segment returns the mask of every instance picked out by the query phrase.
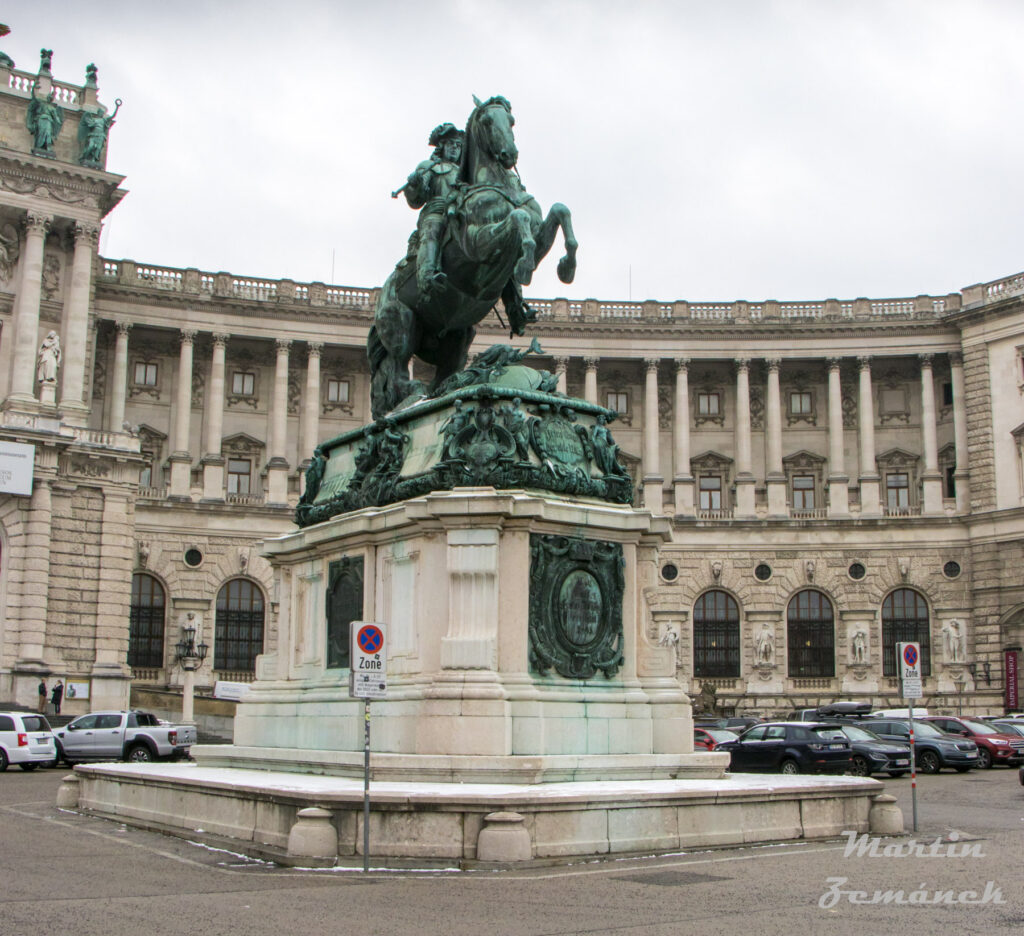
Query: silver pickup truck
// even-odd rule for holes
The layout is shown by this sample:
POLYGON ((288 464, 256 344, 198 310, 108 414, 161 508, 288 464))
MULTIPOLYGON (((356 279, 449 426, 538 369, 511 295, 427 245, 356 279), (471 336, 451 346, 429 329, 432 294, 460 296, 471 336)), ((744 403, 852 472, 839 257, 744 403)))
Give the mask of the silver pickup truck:
POLYGON ((161 758, 179 759, 186 756, 191 746, 196 740, 196 728, 189 725, 166 725, 150 713, 138 711, 95 712, 77 718, 64 727, 54 731, 58 760, 64 760, 69 766, 79 761, 112 760, 122 759, 132 762, 146 762, 161 758))

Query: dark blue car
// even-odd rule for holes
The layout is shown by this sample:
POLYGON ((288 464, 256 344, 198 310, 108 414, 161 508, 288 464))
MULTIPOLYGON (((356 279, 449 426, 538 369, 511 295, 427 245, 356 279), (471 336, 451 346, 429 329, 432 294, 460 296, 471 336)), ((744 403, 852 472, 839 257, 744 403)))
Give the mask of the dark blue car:
POLYGON ((780 772, 784 774, 815 773, 843 773, 851 770, 852 748, 841 727, 834 724, 819 724, 802 722, 760 724, 748 729, 738 740, 719 744, 715 751, 729 751, 731 755, 730 769, 735 772, 780 772))

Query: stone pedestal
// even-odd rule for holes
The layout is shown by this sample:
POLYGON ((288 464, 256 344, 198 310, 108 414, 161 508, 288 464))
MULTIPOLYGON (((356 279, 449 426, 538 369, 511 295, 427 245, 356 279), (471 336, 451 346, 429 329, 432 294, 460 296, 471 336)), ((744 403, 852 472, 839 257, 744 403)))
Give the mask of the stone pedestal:
POLYGON ((459 489, 346 514, 264 544, 281 582, 278 641, 261 659, 256 681, 237 710, 233 748, 197 748, 197 757, 208 765, 273 765, 279 768, 357 775, 362 771, 363 703, 349 698, 347 661, 341 656, 349 620, 381 620, 388 628, 388 699, 371 703, 375 776, 410 779, 540 782, 550 780, 721 775, 726 763, 693 754, 690 701, 671 673, 639 676, 637 662, 643 602, 637 583, 637 552, 669 539, 669 520, 627 506, 488 488, 459 489))

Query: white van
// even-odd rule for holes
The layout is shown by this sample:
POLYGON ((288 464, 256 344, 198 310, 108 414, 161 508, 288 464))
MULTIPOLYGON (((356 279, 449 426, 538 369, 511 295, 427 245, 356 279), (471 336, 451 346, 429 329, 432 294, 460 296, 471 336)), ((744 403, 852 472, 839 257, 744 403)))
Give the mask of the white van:
POLYGON ((8 764, 17 764, 24 770, 32 770, 41 765, 48 766, 56 763, 56 749, 53 733, 44 715, 21 712, 0 712, 0 772, 6 770, 8 764))
MULTIPOLYGON (((872 718, 910 718, 910 712, 908 708, 894 708, 876 711, 870 714, 872 718)), ((926 708, 914 706, 913 712, 915 720, 920 717, 925 717, 930 714, 926 708)))

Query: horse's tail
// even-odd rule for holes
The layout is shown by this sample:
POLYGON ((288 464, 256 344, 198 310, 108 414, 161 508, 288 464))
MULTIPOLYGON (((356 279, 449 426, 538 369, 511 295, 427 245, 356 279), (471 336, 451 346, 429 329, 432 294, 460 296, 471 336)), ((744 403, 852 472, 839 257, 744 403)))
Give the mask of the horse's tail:
POLYGON ((371 381, 382 365, 387 354, 387 351, 380 338, 375 324, 370 327, 367 340, 367 353, 370 369, 371 381))

